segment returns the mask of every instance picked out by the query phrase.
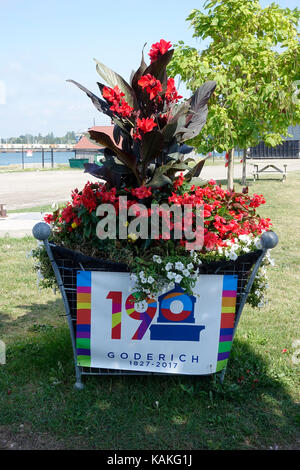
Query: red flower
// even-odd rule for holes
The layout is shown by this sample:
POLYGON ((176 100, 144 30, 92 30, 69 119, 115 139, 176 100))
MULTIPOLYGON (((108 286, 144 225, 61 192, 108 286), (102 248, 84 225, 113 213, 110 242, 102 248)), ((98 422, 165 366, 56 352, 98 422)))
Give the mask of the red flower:
POLYGON ((72 220, 75 214, 74 214, 72 206, 69 203, 62 211, 61 216, 63 220, 67 223, 70 223, 72 220))
POLYGON ((125 96, 123 92, 122 93, 117 85, 113 88, 114 89, 107 87, 103 87, 102 94, 103 97, 108 101, 112 103, 110 110, 118 114, 122 117, 130 117, 134 108, 129 106, 128 104, 123 97, 125 96))
POLYGON ((168 41, 168 42, 163 39, 160 40, 160 41, 152 45, 149 54, 150 60, 151 58, 151 63, 156 60, 162 55, 166 53, 172 46, 171 42, 168 41))
POLYGON ((173 78, 169 78, 167 82, 167 89, 165 94, 165 98, 167 103, 175 102, 179 102, 177 101, 183 97, 180 95, 178 95, 175 85, 174 79, 173 78))
POLYGON ((122 99, 120 104, 116 102, 110 107, 110 110, 117 113, 118 114, 122 117, 130 117, 134 108, 129 106, 127 102, 123 99, 122 99))
POLYGON ((142 76, 138 82, 138 85, 140 85, 144 91, 145 88, 147 92, 150 96, 150 100, 151 100, 158 96, 158 94, 162 92, 162 86, 160 81, 150 74, 149 74, 142 76))
POLYGON ((218 241, 218 235, 212 232, 206 232, 204 236, 204 246, 209 249, 213 249, 216 245, 218 241))
MULTIPOLYGON (((137 134, 140 135, 139 132, 140 131, 144 132, 142 133, 147 133, 152 131, 154 127, 158 126, 157 125, 152 118, 145 118, 141 119, 137 118, 137 128, 138 126, 137 134)), ((138 138, 140 138, 139 136, 138 138)))
POLYGON ((102 92, 102 96, 107 100, 113 103, 116 101, 119 103, 121 99, 121 98, 125 96, 123 92, 121 92, 121 91, 117 85, 113 88, 113 89, 109 87, 104 86, 102 92))
POLYGON ((178 188, 178 187, 182 186, 183 183, 185 178, 184 179, 183 173, 181 173, 174 182, 173 185, 174 189, 177 190, 178 188))
POLYGON ((44 216, 44 220, 47 224, 51 224, 49 223, 53 222, 54 218, 52 214, 47 214, 44 216))
POLYGON ((142 186, 141 187, 132 189, 131 194, 132 192, 132 195, 137 197, 139 199, 143 199, 148 197, 152 195, 151 188, 152 187, 148 187, 142 186))
POLYGON ((266 201, 265 200, 263 196, 261 195, 254 194, 252 198, 251 197, 250 207, 254 207, 256 208, 260 206, 261 204, 265 204, 266 201))

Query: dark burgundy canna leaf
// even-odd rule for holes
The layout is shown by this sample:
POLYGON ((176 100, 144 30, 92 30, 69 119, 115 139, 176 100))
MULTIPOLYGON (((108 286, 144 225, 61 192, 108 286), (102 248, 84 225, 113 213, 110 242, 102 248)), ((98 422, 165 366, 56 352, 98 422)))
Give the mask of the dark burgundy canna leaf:
POLYGON ((122 163, 130 168, 140 183, 140 179, 137 171, 136 164, 136 159, 134 154, 125 152, 122 148, 118 147, 108 135, 102 132, 91 130, 89 132, 91 139, 104 146, 112 150, 117 157, 122 163))
POLYGON ((103 180, 108 183, 109 187, 115 187, 119 188, 120 187, 121 179, 121 175, 118 173, 113 171, 107 166, 105 164, 101 166, 98 165, 93 163, 86 163, 88 164, 84 164, 85 172, 90 174, 95 177, 103 180))
POLYGON ((83 91, 84 91, 91 100, 96 108, 98 109, 98 111, 102 112, 112 118, 113 116, 113 112, 109 109, 109 105, 105 102, 107 101, 102 100, 84 86, 73 80, 66 80, 69 82, 74 84, 83 91))
POLYGON ((154 130, 147 133, 143 136, 141 144, 141 152, 142 174, 143 178, 145 177, 148 164, 158 158, 162 150, 164 142, 164 138, 162 133, 158 130, 154 130))
POLYGON ((176 133, 178 135, 180 142, 186 141, 195 137, 199 134, 206 122, 208 112, 208 108, 207 104, 209 99, 214 91, 216 87, 216 82, 212 81, 208 81, 195 92, 190 101, 190 109, 187 115, 185 126, 178 129, 176 133))
POLYGON ((137 92, 139 92, 140 88, 137 83, 138 83, 138 81, 144 73, 147 67, 147 65, 144 60, 144 49, 146 45, 146 42, 143 47, 142 53, 142 57, 141 61, 140 66, 137 71, 133 74, 131 81, 131 85, 137 95, 137 92))

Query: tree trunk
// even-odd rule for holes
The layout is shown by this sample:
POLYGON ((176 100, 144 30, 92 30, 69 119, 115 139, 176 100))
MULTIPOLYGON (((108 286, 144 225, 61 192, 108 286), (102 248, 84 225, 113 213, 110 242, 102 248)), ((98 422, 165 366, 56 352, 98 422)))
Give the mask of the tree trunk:
POLYGON ((247 150, 245 148, 243 151, 243 161, 242 178, 242 186, 245 187, 246 187, 246 172, 247 162, 246 158, 247 154, 247 150))
POLYGON ((228 165, 227 182, 227 186, 228 190, 232 191, 234 186, 234 149, 230 149, 228 152, 228 165))

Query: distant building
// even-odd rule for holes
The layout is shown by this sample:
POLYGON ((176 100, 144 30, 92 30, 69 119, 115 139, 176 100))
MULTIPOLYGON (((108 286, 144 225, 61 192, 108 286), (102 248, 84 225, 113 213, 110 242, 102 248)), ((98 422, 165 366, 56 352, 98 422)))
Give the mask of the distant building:
POLYGON ((255 159, 300 159, 300 125, 294 127, 290 126, 287 132, 293 136, 291 137, 287 137, 285 141, 280 145, 274 147, 270 147, 266 146, 262 141, 256 146, 250 148, 249 157, 255 159))
MULTIPOLYGON (((89 163, 93 163, 96 157, 103 155, 104 147, 101 145, 96 144, 90 141, 89 138, 84 135, 82 135, 78 142, 73 147, 75 154, 75 159, 89 159, 89 163)), ((113 130, 114 126, 94 126, 88 130, 93 130, 105 133, 106 134, 113 138, 113 130)))

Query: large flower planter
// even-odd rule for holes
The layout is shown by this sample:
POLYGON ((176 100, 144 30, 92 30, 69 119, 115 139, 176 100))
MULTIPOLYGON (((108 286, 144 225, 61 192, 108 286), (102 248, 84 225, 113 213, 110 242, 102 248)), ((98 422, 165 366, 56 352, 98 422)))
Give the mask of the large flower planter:
MULTIPOLYGON (((121 289, 119 279, 124 281, 128 270, 126 265, 93 258, 48 242, 50 227, 44 223, 37 223, 32 231, 35 238, 43 241, 52 265, 63 300, 70 331, 74 356, 76 375, 75 387, 79 389, 83 388, 82 375, 135 374, 167 373, 175 374, 206 375, 212 373, 218 373, 223 383, 227 364, 235 332, 245 303, 258 269, 267 251, 277 245, 278 239, 274 232, 266 232, 261 236, 262 249, 240 256, 236 261, 214 262, 199 266, 199 276, 208 276, 214 280, 226 279, 227 287, 223 287, 222 308, 217 323, 215 344, 217 345, 215 365, 211 371, 199 366, 190 369, 176 368, 177 362, 171 362, 173 354, 169 355, 165 361, 157 361, 157 357, 165 359, 164 354, 158 354, 156 358, 150 352, 146 358, 131 345, 143 344, 137 341, 145 333, 138 329, 135 337, 128 338, 127 345, 132 354, 131 358, 122 348, 118 351, 122 359, 104 362, 104 366, 95 367, 90 344, 92 327, 97 332, 96 324, 99 320, 91 319, 91 275, 96 279, 93 296, 100 295, 100 306, 97 311, 97 318, 102 315, 102 319, 110 317, 111 332, 110 339, 116 345, 121 338, 121 307, 116 304, 111 308, 101 308, 101 296, 113 300, 113 295, 121 289), (103 283, 104 279, 106 285, 104 290, 103 283), (137 361, 142 357, 143 361, 137 361)), ((183 300, 184 320, 172 322, 165 313, 168 299, 161 295, 160 304, 149 303, 147 311, 153 320, 157 310, 156 322, 152 322, 148 332, 149 337, 155 345, 160 345, 162 352, 169 344, 180 344, 181 362, 186 362, 186 353, 191 344, 196 345, 196 352, 204 326, 196 325, 192 313, 193 307, 189 307, 197 298, 193 296, 183 300)), ((125 317, 132 315, 132 308, 127 299, 125 317)), ((112 347, 106 351, 109 358, 115 358, 114 352, 112 347)), ((185 294, 177 288, 176 292, 169 292, 169 298, 175 295, 185 294)), ((103 330, 100 318, 100 336, 103 330)), ((206 359, 202 351, 201 362, 206 359)), ((199 362, 198 356, 196 361, 194 353, 194 361, 199 362)), ((141 318, 136 314, 137 320, 141 318)))

